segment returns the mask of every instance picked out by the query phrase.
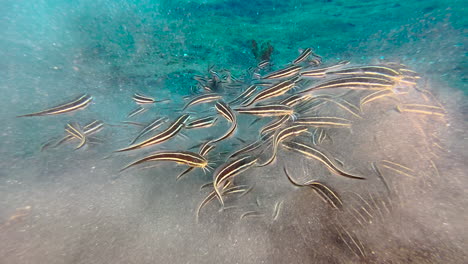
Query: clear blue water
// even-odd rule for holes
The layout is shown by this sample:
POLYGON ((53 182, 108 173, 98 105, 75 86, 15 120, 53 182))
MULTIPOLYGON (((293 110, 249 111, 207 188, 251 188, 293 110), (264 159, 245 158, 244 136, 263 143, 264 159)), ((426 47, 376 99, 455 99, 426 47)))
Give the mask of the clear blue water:
MULTIPOLYGON (((3 263, 405 263, 466 263, 467 236, 465 229, 467 198, 466 164, 467 14, 465 1, 212 1, 12 1, 2 1, 0 13, 0 89, 3 99, 0 119, 3 123, 0 169, 0 257, 3 263), (228 101, 257 79, 245 73, 262 59, 254 53, 253 40, 260 46, 271 44, 271 68, 260 73, 281 69, 297 57, 301 49, 309 48, 322 57, 324 67, 348 60, 352 66, 400 63, 421 74, 417 84, 408 94, 398 94, 376 100, 366 105, 357 118, 331 102, 313 114, 317 116, 333 116, 352 120, 352 129, 328 129, 322 147, 349 171, 367 176, 365 181, 356 181, 337 176, 316 160, 307 159, 280 146, 275 163, 263 168, 254 168, 236 178, 237 184, 254 187, 246 196, 229 198, 223 213, 215 200, 203 209, 197 224, 195 210, 210 190, 199 191, 201 185, 212 180, 213 171, 205 173, 198 169, 177 183, 175 177, 187 167, 168 163, 145 169, 137 168, 119 174, 122 167, 152 151, 185 150, 225 133, 230 123, 220 116, 214 128, 184 131, 182 135, 144 151, 118 154, 112 152, 127 146, 140 130, 139 126, 123 124, 126 120, 145 124, 158 117, 167 117, 173 122, 198 83, 193 76, 214 77, 207 71, 211 66, 222 77, 228 72, 240 80, 239 85, 217 91, 228 101), (77 141, 41 152, 41 145, 53 138, 63 137, 66 123, 77 122, 82 125, 96 119, 106 124, 96 136, 99 142, 74 151, 77 141), (334 210, 310 189, 292 186, 283 173, 284 165, 298 179, 305 181, 315 179, 329 186, 344 200, 344 210, 334 210), (83 110, 61 115, 20 118, 16 116, 41 110, 64 102, 84 92, 93 96, 93 103, 83 110), (131 118, 126 116, 137 107, 132 98, 133 93, 141 93, 166 102, 155 104, 146 112, 131 118), (421 104, 444 108, 443 117, 395 110, 398 104, 421 104), (371 163, 379 164, 391 192, 372 169, 371 163), (254 216, 242 217, 244 213, 253 211, 254 216)), ((264 118, 253 125, 254 117, 238 114, 238 127, 234 135, 218 143, 209 160, 215 168, 226 162, 227 155, 256 139, 260 129, 271 118, 264 118)), ((333 90, 328 93, 357 105, 367 92, 355 91, 346 94, 333 90)), ((217 113, 212 102, 189 109, 193 118, 217 113)), ((270 147, 260 156, 273 153, 270 147)))

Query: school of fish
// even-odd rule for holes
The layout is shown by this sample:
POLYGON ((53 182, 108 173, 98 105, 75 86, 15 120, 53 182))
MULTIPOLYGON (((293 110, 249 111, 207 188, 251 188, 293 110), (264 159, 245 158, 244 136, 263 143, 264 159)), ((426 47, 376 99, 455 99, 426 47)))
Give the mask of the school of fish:
MULTIPOLYGON (((245 172, 272 164, 276 161, 279 151, 291 151, 301 154, 306 158, 320 162, 331 174, 345 177, 351 180, 366 180, 366 175, 356 175, 345 170, 343 165, 322 147, 321 143, 330 135, 329 131, 337 129, 349 129, 353 124, 353 119, 359 119, 365 108, 373 102, 390 98, 396 100, 396 111, 427 115, 444 116, 446 111, 440 106, 420 104, 407 104, 399 102, 398 97, 415 88, 420 75, 400 63, 389 63, 378 65, 351 65, 349 61, 341 61, 332 65, 323 66, 321 57, 313 52, 311 48, 307 48, 294 60, 278 70, 271 71, 272 65, 270 61, 263 61, 247 70, 245 75, 236 79, 227 71, 216 71, 212 66, 205 76, 194 75, 197 85, 193 90, 194 95, 186 98, 187 102, 177 112, 177 117, 173 118, 159 116, 147 125, 125 120, 126 124, 141 126, 141 130, 127 145, 115 150, 114 155, 142 149, 156 150, 121 167, 120 174, 128 169, 150 163, 163 161, 177 163, 187 168, 175 178, 178 179, 199 167, 204 172, 212 173, 212 182, 201 187, 208 187, 212 190, 195 211, 197 219, 202 208, 216 199, 223 208, 233 194, 239 194, 238 198, 253 189, 249 186, 236 184, 236 179, 245 172), (157 149, 159 144, 172 140, 184 131, 193 129, 205 129, 209 137, 201 142, 194 142, 194 148, 198 146, 198 151, 157 149), (223 141, 236 138, 244 144, 234 152, 217 152, 215 161, 212 153, 223 141), (340 116, 323 116, 319 110, 326 105, 331 105, 347 113, 347 118, 340 116), (248 143, 237 135, 246 131, 258 134, 253 142, 248 143), (239 119, 242 115, 255 116, 254 121, 247 127, 239 125, 239 119), (346 100, 346 95, 351 93, 360 97, 359 103, 352 103, 346 100), (268 119, 269 123, 257 130, 250 127, 263 119, 268 119), (219 124, 227 127, 224 133, 220 135, 211 130, 219 124), (209 111, 194 111, 201 104, 210 106, 209 111), (337 95, 336 91, 342 92, 341 96, 337 95), (332 90, 332 94, 325 93, 332 90)), ((41 150, 55 148, 64 143, 76 141, 76 150, 93 143, 99 143, 99 139, 93 136, 104 127, 104 122, 95 120, 83 125, 73 121, 65 125, 65 135, 60 138, 54 138, 43 145, 41 150)), ((46 116, 64 114, 87 108, 94 99, 90 94, 83 94, 69 101, 42 111, 18 116, 23 117, 46 116)), ((312 180, 304 183, 297 182, 284 166, 284 174, 294 186, 313 188, 332 208, 339 209, 342 204, 338 194, 324 183, 312 180)), ((129 114, 128 118, 145 113, 147 109, 157 103, 166 102, 141 93, 135 93, 132 98, 138 107, 129 114)), ((396 164, 382 162, 382 166, 404 173, 404 168, 396 164)), ((259 216, 257 212, 246 212, 240 217, 259 216)), ((276 205, 274 216, 276 218, 281 204, 276 205)))

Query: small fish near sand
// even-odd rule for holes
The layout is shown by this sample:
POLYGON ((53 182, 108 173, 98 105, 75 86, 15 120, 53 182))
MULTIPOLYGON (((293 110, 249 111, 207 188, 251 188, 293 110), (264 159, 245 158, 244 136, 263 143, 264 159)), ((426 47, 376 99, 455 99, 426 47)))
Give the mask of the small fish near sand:
POLYGON ((323 151, 315 147, 310 146, 297 141, 291 141, 289 142, 284 142, 283 145, 286 149, 298 152, 306 156, 306 157, 314 159, 319 161, 325 165, 329 171, 335 174, 353 179, 357 179, 364 180, 365 178, 361 176, 351 174, 345 171, 336 164, 329 155, 323 151))
POLYGON ((16 116, 19 117, 26 117, 41 116, 56 115, 70 112, 86 108, 91 102, 93 99, 92 95, 87 94, 83 94, 70 101, 61 104, 38 112, 22 115, 16 116))
MULTIPOLYGON (((205 185, 212 189, 197 209, 197 220, 200 210, 210 202, 217 199, 224 209, 225 198, 239 193, 235 198, 240 199, 254 188, 243 182, 237 185, 237 176, 253 168, 260 170, 267 166, 273 166, 281 151, 292 151, 302 154, 314 166, 324 166, 331 173, 345 177, 349 180, 365 180, 363 176, 348 172, 340 161, 327 152, 327 144, 335 144, 331 137, 335 131, 357 127, 364 118, 362 108, 379 107, 382 98, 393 98, 398 102, 397 109, 404 116, 442 116, 446 114, 444 107, 425 103, 404 101, 404 94, 395 90, 403 84, 410 91, 420 75, 399 63, 380 65, 347 65, 351 62, 346 60, 322 66, 322 57, 314 53, 311 48, 307 48, 287 65, 279 66, 279 70, 271 71, 273 64, 269 59, 252 66, 245 74, 236 79, 228 69, 215 70, 212 65, 204 76, 192 76, 198 83, 190 89, 190 95, 162 100, 137 92, 131 97, 137 108, 127 117, 142 118, 136 122, 128 121, 123 123, 139 126, 140 130, 127 146, 114 151, 124 156, 132 150, 146 149, 150 147, 159 148, 123 166, 120 172, 148 163, 170 162, 186 166, 182 172, 174 173, 177 184, 190 184, 195 181, 178 181, 191 172, 194 178, 201 175, 193 173, 199 168, 206 174, 212 170, 212 164, 218 164, 210 176, 213 180, 205 185), (162 109, 150 120, 136 115, 162 109), (185 137, 194 147, 190 148, 177 140, 176 136, 185 137), (158 145, 170 140, 173 144, 170 151, 158 145), (218 123, 229 126, 219 135, 218 123), (169 106, 160 107, 162 101, 168 101, 169 106), (198 154, 189 150, 199 147, 198 154)), ((90 136, 103 128, 103 122, 96 120, 82 127, 77 121, 65 123, 65 135, 61 138, 55 138, 43 145, 42 149, 54 147, 69 141, 77 141, 76 150, 95 140, 90 136)), ((294 186, 312 188, 331 208, 340 209, 344 206, 339 193, 323 182, 314 180, 298 183, 284 168, 284 173, 294 186)), ((39 112, 18 116, 25 117, 55 115, 67 113, 86 108, 94 99, 90 94, 82 94, 74 99, 39 112)), ((409 177, 414 174, 411 168, 383 159, 379 164, 387 172, 409 177)), ((246 209, 240 218, 264 216, 264 210, 246 209)), ((282 200, 275 204, 272 219, 277 220, 284 204, 282 200)), ((264 170, 251 176, 262 175, 264 170)), ((239 179, 246 182, 253 179, 239 179)))
MULTIPOLYGON (((85 143, 92 143, 98 139, 90 137, 91 135, 100 131, 104 126, 104 122, 99 120, 95 120, 85 125, 82 129, 77 123, 68 123, 65 128, 67 135, 61 139, 57 141, 56 138, 50 140, 46 143, 41 146, 41 152, 49 148, 55 148, 64 143, 76 139, 83 140, 83 138, 86 138, 85 143), (75 132, 78 131, 78 133, 75 132)), ((81 148, 81 144, 75 149, 81 148)))
POLYGON ((138 149, 142 148, 161 143, 170 139, 180 132, 180 130, 184 127, 185 123, 189 120, 190 116, 189 114, 186 114, 179 116, 170 126, 161 132, 155 135, 150 138, 138 143, 133 144, 125 148, 120 149, 115 152, 120 152, 138 149))
POLYGON ((213 186, 217 197, 220 202, 224 207, 224 201, 222 197, 222 191, 226 186, 228 184, 232 181, 235 176, 247 170, 253 166, 256 162, 257 158, 253 156, 245 156, 238 159, 224 164, 218 167, 214 173, 213 178, 213 186))
POLYGON ((190 166, 191 167, 195 167, 205 169, 209 168, 206 158, 196 153, 185 151, 159 151, 161 152, 156 152, 150 155, 131 163, 120 170, 123 171, 129 168, 142 163, 150 161, 170 161, 190 166))

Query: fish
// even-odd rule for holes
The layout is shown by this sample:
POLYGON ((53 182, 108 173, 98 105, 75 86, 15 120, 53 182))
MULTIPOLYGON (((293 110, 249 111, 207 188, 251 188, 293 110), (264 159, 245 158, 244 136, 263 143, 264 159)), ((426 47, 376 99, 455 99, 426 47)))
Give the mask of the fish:
POLYGON ((201 168, 204 169, 208 167, 208 162, 206 158, 196 153, 187 151, 159 151, 152 154, 136 161, 131 163, 120 170, 121 172, 129 168, 142 163, 149 161, 172 161, 181 164, 187 165, 191 167, 201 168))
POLYGON ((147 126, 143 123, 131 121, 122 121, 121 123, 126 125, 130 125, 142 127, 143 127, 147 126))
POLYGON ((294 123, 307 126, 322 127, 351 127, 351 121, 343 118, 335 117, 324 117, 308 116, 306 117, 300 117, 296 119, 294 123))
POLYGON ((151 122, 140 131, 140 132, 130 144, 133 144, 139 139, 146 134, 158 128, 168 120, 168 118, 166 117, 160 117, 162 118, 158 118, 151 122))
POLYGON ((399 71, 406 77, 404 78, 409 78, 414 80, 415 79, 419 79, 421 78, 420 74, 414 71, 410 70, 406 68, 399 68, 399 71))
POLYGON ((210 102, 215 101, 222 98, 223 97, 219 94, 214 93, 210 93, 208 94, 204 94, 196 97, 189 101, 182 109, 182 111, 183 111, 190 106, 191 106, 202 103, 206 103, 210 102))
POLYGON ((386 160, 383 160, 379 163, 383 166, 382 167, 392 171, 411 178, 414 178, 417 177, 412 174, 415 171, 405 166, 398 163, 386 160))
POLYGON ((344 75, 353 75, 368 76, 372 76, 372 75, 390 79, 399 83, 403 83, 411 85, 416 85, 415 79, 419 78, 416 72, 395 65, 391 67, 383 65, 369 65, 367 66, 360 66, 348 68, 337 71, 328 72, 329 74, 344 75))
MULTIPOLYGON (((214 144, 210 144, 210 141, 203 143, 200 148, 198 154, 201 156, 206 158, 206 156, 209 152, 215 148, 215 146, 214 144)), ((177 181, 183 176, 192 171, 196 167, 190 167, 188 168, 177 176, 176 179, 177 181)))
POLYGON ((314 65, 312 66, 317 67, 321 65, 322 63, 322 57, 314 53, 311 54, 315 57, 312 59, 308 58, 307 61, 309 65, 314 65))
POLYGON ((92 95, 87 94, 83 94, 68 102, 64 103, 50 108, 45 110, 33 113, 22 115, 16 116, 19 117, 26 117, 39 116, 54 115, 66 113, 85 108, 90 104, 93 99, 92 95))
POLYGON ((253 156, 245 156, 238 159, 223 164, 216 169, 213 175, 213 184, 216 195, 218 199, 224 207, 224 202, 222 196, 222 190, 227 183, 232 182, 232 180, 235 176, 245 171, 251 167, 257 162, 257 158, 253 156))
MULTIPOLYGON (((98 120, 94 120, 83 127, 83 134, 87 136, 91 135, 98 132, 99 131, 103 128, 104 124, 102 121, 98 120)), ((76 138, 75 135, 69 134, 67 131, 67 135, 62 138, 61 140, 57 141, 53 140, 49 142, 42 145, 41 150, 42 151, 49 147, 54 147, 54 148, 62 144, 75 138, 76 138)))
POLYGON ((325 77, 327 72, 330 70, 337 68, 342 67, 350 63, 349 61, 341 61, 334 65, 330 66, 316 69, 308 70, 304 70, 299 73, 301 77, 325 77))
POLYGON ((80 142, 78 146, 74 149, 78 149, 82 147, 86 144, 87 140, 87 138, 83 131, 78 123, 68 123, 66 126, 65 131, 71 136, 80 140, 80 142))
POLYGON ((208 81, 204 76, 200 75, 195 75, 194 74, 193 79, 199 82, 206 82, 208 81))
POLYGON ((397 109, 400 113, 407 112, 422 114, 440 116, 442 117, 445 116, 446 112, 442 107, 429 105, 419 104, 401 104, 397 106, 397 109))
POLYGON ((181 178, 185 175, 192 171, 192 170, 196 168, 193 167, 190 167, 188 168, 181 173, 176 177, 176 181, 180 180, 180 178, 181 178))
POLYGON ((347 172, 342 169, 326 154, 322 151, 318 149, 308 145, 295 141, 290 141, 286 142, 281 143, 286 149, 296 151, 303 154, 307 157, 315 159, 323 163, 327 168, 331 172, 338 175, 354 179, 364 180, 365 178, 360 176, 354 175, 347 172))
POLYGON ((202 145, 201 146, 199 150, 199 153, 200 155, 205 157, 209 152, 215 148, 215 146, 213 143, 212 145, 210 141, 206 142, 202 145))
POLYGON ((291 177, 287 171, 286 167, 283 167, 283 170, 289 181, 294 185, 300 187, 309 187, 313 188, 322 199, 326 202, 330 204, 333 208, 337 209, 342 208, 343 204, 342 200, 339 197, 334 191, 324 184, 314 180, 308 181, 307 182, 302 184, 297 182, 291 177))
POLYGON ((312 98, 312 95, 308 94, 296 94, 291 96, 290 96, 282 100, 279 104, 284 105, 291 107, 293 107, 297 105, 302 102, 306 101, 312 98))
POLYGON ((156 102, 154 98, 144 95, 143 95, 139 93, 135 93, 132 97, 133 100, 138 104, 151 104, 156 102))
POLYGON ((130 112, 127 116, 127 118, 130 118, 139 114, 141 114, 149 110, 148 109, 148 108, 140 106, 138 106, 138 107, 130 112))
POLYGON ((184 128, 188 129, 201 128, 205 128, 213 126, 216 122, 218 118, 219 117, 213 116, 209 116, 207 117, 199 118, 199 119, 192 121, 184 126, 186 127, 184 128))
POLYGON ((257 106, 248 108, 244 107, 240 108, 235 108, 234 110, 239 113, 242 114, 248 114, 262 116, 281 116, 286 115, 291 116, 295 113, 294 112, 292 108, 288 106, 282 105, 276 104, 278 105, 271 105, 257 106))
POLYGON ((389 194, 393 193, 392 192, 389 185, 385 179, 385 178, 383 174, 380 170, 376 162, 372 162, 371 165, 371 167, 373 170, 377 175, 380 180, 381 180, 385 187, 388 193, 389 194))
POLYGON ((168 140, 174 136, 184 127, 185 123, 189 120, 190 116, 189 114, 184 114, 180 116, 170 125, 170 126, 161 132, 156 135, 155 135, 150 138, 139 143, 134 144, 122 149, 117 150, 114 152, 120 152, 132 150, 141 148, 149 146, 163 142, 167 140, 168 140))
POLYGON ((270 65, 270 61, 268 60, 264 60, 262 61, 257 64, 257 68, 259 69, 263 69, 269 66, 270 65))
POLYGON ((227 104, 223 101, 218 101, 215 106, 216 110, 227 120, 231 123, 231 126, 229 130, 222 136, 216 139, 211 140, 208 142, 213 143, 218 142, 227 138, 232 135, 235 131, 237 127, 237 118, 235 114, 228 104, 227 104))
POLYGON ((362 106, 373 101, 384 97, 396 95, 395 94, 391 89, 382 89, 367 95, 360 100, 360 108, 362 112, 362 106))
POLYGON ((308 127, 303 125, 292 125, 292 126, 284 128, 284 129, 278 131, 275 135, 273 139, 273 149, 271 157, 265 162, 260 164, 257 164, 258 167, 263 167, 268 165, 274 161, 276 157, 278 146, 280 142, 287 138, 292 136, 296 136, 308 130, 308 127))
POLYGON ((271 87, 264 90, 255 95, 251 100, 241 106, 245 107, 250 106, 256 102, 260 101, 279 96, 284 94, 293 88, 294 88, 297 78, 293 78, 295 79, 287 80, 283 81, 276 84, 271 87))
POLYGON ((328 102, 332 103, 360 118, 358 114, 360 109, 356 106, 345 100, 339 95, 334 95, 334 96, 326 94, 319 94, 321 95, 314 96, 310 99, 299 104, 295 109, 300 115, 311 112, 318 113, 317 110, 322 106, 328 104, 328 102))
POLYGON ((258 88, 258 86, 263 87, 270 87, 273 83, 276 80, 264 80, 262 81, 256 81, 255 84, 258 88))
POLYGON ((328 136, 323 128, 319 127, 320 128, 315 129, 314 133, 312 135, 312 141, 314 145, 318 145, 322 143, 326 138, 328 136), (317 134, 318 132, 318 136, 316 136, 317 134), (317 141, 316 139, 317 137, 317 141))
POLYGON ((267 132, 261 136, 261 138, 246 146, 231 154, 228 158, 229 159, 236 157, 247 152, 249 152, 259 148, 260 147, 264 144, 270 141, 273 137, 274 133, 270 132, 267 132))
POLYGON ((223 82, 228 84, 227 86, 228 88, 232 88, 236 87, 237 88, 241 85, 242 85, 240 80, 239 79, 234 77, 231 72, 227 69, 225 69, 223 70, 224 74, 222 81, 223 82))
POLYGON ((312 49, 311 48, 308 48, 304 49, 301 53, 296 59, 292 61, 292 64, 298 64, 302 62, 308 58, 312 53, 312 49))
POLYGON ((246 217, 259 217, 264 215, 264 214, 258 211, 248 211, 244 213, 240 216, 240 219, 242 219, 246 217))
POLYGON ((367 253, 366 255, 365 249, 358 237, 354 234, 353 235, 353 231, 349 231, 342 226, 342 225, 338 223, 338 224, 335 228, 337 234, 340 239, 339 242, 347 246, 350 251, 354 253, 354 255, 358 258, 366 258, 367 253), (343 233, 340 231, 341 229, 343 233))
POLYGON ((219 114, 221 114, 227 120, 232 123, 235 123, 236 119, 236 115, 235 114, 232 110, 230 106, 223 101, 218 101, 215 106, 215 108, 219 114))
POLYGON ((396 82, 380 77, 365 77, 357 76, 359 77, 351 76, 351 77, 347 76, 345 77, 337 78, 323 82, 301 91, 298 93, 305 93, 322 89, 341 88, 346 89, 363 90, 361 89, 368 90, 376 89, 379 90, 385 88, 390 88, 394 86, 396 82))
POLYGON ((297 65, 293 65, 270 73, 262 77, 262 79, 272 79, 287 78, 292 77, 297 75, 302 68, 302 67, 297 65))
POLYGON ((295 111, 300 114, 306 113, 315 110, 315 108, 327 102, 322 102, 327 99, 331 100, 335 99, 335 96, 326 94, 322 94, 318 95, 313 95, 307 99, 299 103, 299 104, 295 106, 295 111))
POLYGON ((262 135, 271 131, 275 130, 281 126, 289 120, 290 116, 284 115, 286 116, 282 116, 277 119, 266 125, 260 130, 260 134, 262 135))
POLYGON ((103 128, 104 124, 104 122, 100 120, 94 120, 83 127, 84 133, 84 134, 89 135, 93 134, 99 131, 103 128))
POLYGON ((238 101, 245 98, 247 99, 256 91, 257 87, 256 85, 251 85, 243 92, 233 100, 229 102, 229 104, 233 104, 238 101))
POLYGON ((202 87, 205 91, 209 92, 213 92, 213 89, 210 87, 206 85, 203 85, 202 87))
POLYGON ((403 83, 409 85, 416 85, 415 78, 403 74, 400 70, 393 68, 381 65, 369 65, 367 66, 360 66, 348 68, 336 71, 327 72, 327 74, 346 75, 350 76, 352 75, 365 77, 372 76, 384 78, 399 83, 403 83))
POLYGON ((397 80, 398 83, 403 84, 407 86, 415 86, 417 83, 415 79, 418 79, 416 78, 411 77, 403 76, 402 78, 398 79, 397 80))
POLYGON ((394 78, 402 76, 401 72, 393 68, 379 65, 366 65, 368 66, 363 66, 351 67, 339 70, 338 70, 327 72, 327 74, 344 75, 376 75, 385 77, 394 78))
POLYGON ((342 109, 346 111, 356 117, 361 119, 362 117, 359 115, 361 111, 362 110, 349 102, 343 99, 344 98, 336 97, 331 99, 329 98, 324 97, 320 99, 326 102, 330 102, 335 104, 342 109))
POLYGON ((283 203, 283 201, 279 201, 281 202, 276 202, 274 208, 273 216, 272 217, 274 222, 277 218, 278 218, 281 207, 283 203))
MULTIPOLYGON (((222 191, 222 195, 226 195, 238 193, 245 192, 249 191, 249 189, 246 189, 246 185, 233 186, 232 187, 230 182, 229 182, 223 187, 222 191)), ((216 198, 216 193, 217 192, 213 191, 209 193, 209 194, 202 202, 199 206, 196 211, 196 217, 198 223, 199 214, 202 208, 211 201, 216 198)), ((209 184, 212 185, 212 183, 209 184)))

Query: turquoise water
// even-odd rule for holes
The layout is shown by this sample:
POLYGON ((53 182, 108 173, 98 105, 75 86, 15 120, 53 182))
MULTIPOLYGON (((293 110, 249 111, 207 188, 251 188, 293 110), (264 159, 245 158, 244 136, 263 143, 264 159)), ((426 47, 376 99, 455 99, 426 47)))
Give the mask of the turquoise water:
MULTIPOLYGON (((386 263, 466 263, 467 235, 465 225, 467 200, 466 185, 466 137, 467 15, 465 1, 89 1, 78 1, 3 1, 0 11, 0 89, 4 99, 0 115, 3 125, 0 170, 0 257, 7 263, 386 263), (198 168, 176 183, 175 177, 187 167, 166 162, 151 168, 133 168, 121 173, 121 168, 153 151, 198 151, 192 147, 224 134, 232 124, 214 110, 215 102, 194 106, 188 110, 193 119, 208 115, 218 115, 218 121, 212 129, 182 130, 182 135, 147 149, 117 154, 112 151, 128 146, 142 127, 121 122, 128 121, 146 124, 158 117, 167 117, 171 123, 181 114, 182 107, 194 96, 205 92, 193 77, 200 75, 208 79, 218 77, 224 80, 220 89, 212 88, 228 102, 249 86, 261 82, 247 70, 258 65, 262 57, 270 59, 271 67, 257 72, 262 76, 285 67, 307 47, 321 57, 323 64, 317 67, 305 61, 299 65, 305 69, 316 69, 347 60, 350 66, 402 64, 422 77, 407 91, 378 99, 358 109, 367 91, 326 90, 312 95, 328 95, 345 100, 356 107, 356 116, 332 101, 312 113, 316 117, 331 116, 351 120, 351 128, 327 129, 319 145, 349 172, 366 176, 365 182, 336 176, 320 162, 289 151, 279 143, 276 161, 266 167, 250 169, 237 177, 235 184, 253 187, 245 196, 228 198, 223 213, 215 200, 203 209, 197 222, 195 215, 196 209, 209 192, 209 188, 200 191, 200 186, 212 180, 213 170, 205 173, 198 168), (42 151, 40 147, 51 139, 63 137, 66 123, 76 122, 83 126, 95 119, 104 121, 104 129, 95 134, 96 142, 75 151, 78 140, 42 151), (309 188, 298 188, 289 182, 283 172, 284 165, 298 181, 319 180, 342 197, 344 210, 334 210, 309 188), (83 93, 91 94, 93 101, 86 109, 59 115, 17 118, 67 101, 83 93), (137 92, 165 102, 152 104, 144 114, 127 117, 138 106, 131 98, 137 92), (394 110, 400 105, 420 104, 436 107, 438 115, 394 110), (372 169, 372 163, 379 163, 386 185, 372 169), (227 85, 227 72, 239 80, 227 85)), ((232 136, 218 143, 208 159, 214 169, 226 163, 228 155, 257 139, 259 130, 274 118, 266 117, 252 125, 256 117, 235 112, 238 126, 232 136)), ((282 98, 323 80, 312 78, 285 94, 282 98)), ((274 151, 268 147, 261 153, 253 152, 263 160, 274 151)), ((311 144, 310 134, 322 132, 311 129, 301 139, 311 144)))

